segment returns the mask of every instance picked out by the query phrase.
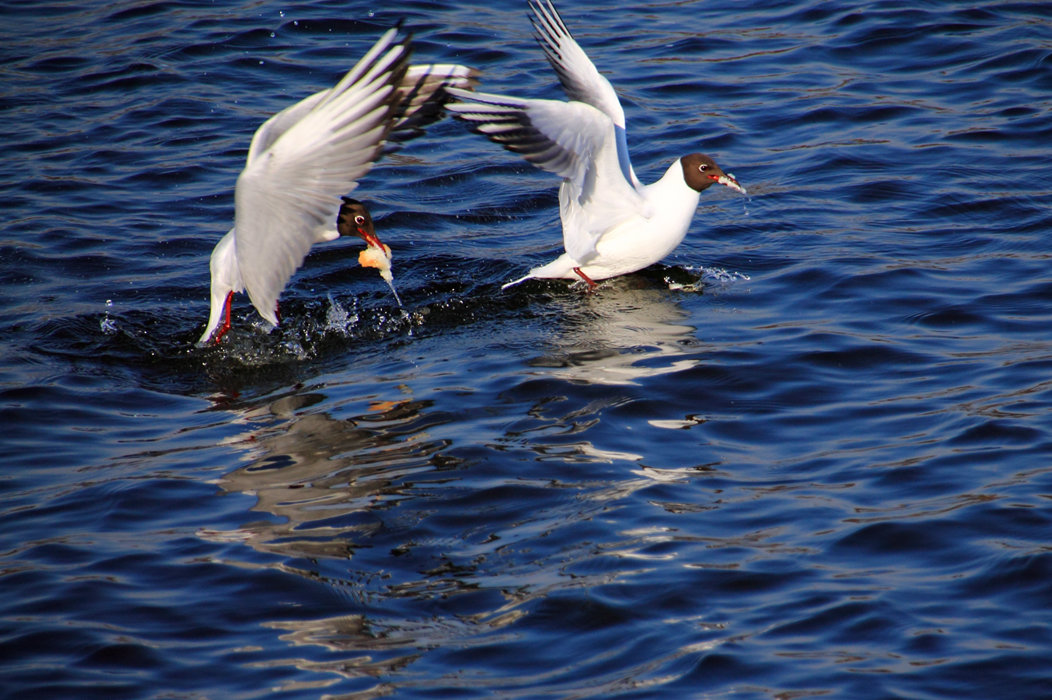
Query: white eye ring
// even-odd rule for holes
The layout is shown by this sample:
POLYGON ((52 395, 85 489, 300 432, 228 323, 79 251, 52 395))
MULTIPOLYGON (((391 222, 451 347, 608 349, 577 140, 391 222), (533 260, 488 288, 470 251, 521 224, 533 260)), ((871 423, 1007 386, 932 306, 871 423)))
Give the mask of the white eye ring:
POLYGON ((703 172, 707 170, 708 169, 708 165, 703 163, 698 165, 698 170, 702 172, 703 172))
POLYGON ((364 216, 360 215, 356 215, 354 219, 355 223, 361 225, 365 223, 365 219, 364 216))

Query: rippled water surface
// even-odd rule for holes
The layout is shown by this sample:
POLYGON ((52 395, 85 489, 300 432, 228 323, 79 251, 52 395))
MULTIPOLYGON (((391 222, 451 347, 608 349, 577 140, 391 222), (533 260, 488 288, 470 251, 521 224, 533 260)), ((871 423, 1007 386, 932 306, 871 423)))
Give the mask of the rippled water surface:
POLYGON ((1052 4, 997 2, 721 2, 561 3, 568 26, 622 94, 636 173, 651 182, 680 154, 704 150, 750 189, 746 198, 720 187, 705 191, 688 239, 663 263, 586 292, 563 281, 532 281, 502 292, 499 287, 560 249, 556 181, 447 118, 384 160, 358 188, 392 247, 404 314, 375 272, 358 267, 354 240, 317 246, 282 297, 283 325, 270 333, 242 297, 224 345, 195 348, 208 312, 208 254, 233 217, 233 186, 253 131, 269 114, 335 81, 400 16, 416 36, 416 61, 457 61, 483 70, 483 88, 537 98, 562 94, 530 32, 525 3, 388 2, 25 2, 0 8, 3 231, 0 240, 2 466, 0 489, 0 687, 6 697, 118 698, 517 697, 1052 697, 1052 170, 1052 4))

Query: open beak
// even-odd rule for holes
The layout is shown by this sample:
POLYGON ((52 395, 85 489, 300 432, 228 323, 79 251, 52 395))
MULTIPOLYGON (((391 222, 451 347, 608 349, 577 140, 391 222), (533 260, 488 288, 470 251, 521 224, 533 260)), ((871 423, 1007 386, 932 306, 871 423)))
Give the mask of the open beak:
POLYGON ((739 184, 732 174, 726 173, 714 178, 715 182, 726 186, 742 194, 747 194, 747 190, 739 184))
POLYGON ((367 231, 360 227, 357 227, 357 231, 359 235, 368 244, 366 245, 384 250, 386 247, 375 234, 367 231))

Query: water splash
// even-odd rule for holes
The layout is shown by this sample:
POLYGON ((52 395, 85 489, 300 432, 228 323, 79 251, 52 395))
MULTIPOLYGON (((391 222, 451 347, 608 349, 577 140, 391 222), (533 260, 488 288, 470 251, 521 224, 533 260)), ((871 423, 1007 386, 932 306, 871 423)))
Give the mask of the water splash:
POLYGON ((701 292, 708 290, 719 291, 726 289, 739 282, 750 281, 750 277, 746 274, 734 271, 728 271, 722 268, 712 268, 688 266, 685 268, 697 277, 694 283, 683 283, 675 281, 669 277, 664 277, 670 291, 701 292))
POLYGON ((100 321, 100 328, 101 332, 107 335, 117 334, 118 330, 115 320, 110 317, 109 310, 113 308, 113 303, 111 299, 107 299, 105 303, 106 309, 102 318, 100 321))
POLYGON ((701 272, 700 283, 708 290, 715 292, 725 291, 741 282, 747 282, 751 280, 750 275, 735 271, 731 271, 721 268, 703 268, 701 272))
POLYGON ((329 306, 326 313, 325 328, 328 330, 337 331, 345 335, 347 335, 352 327, 359 321, 359 315, 357 311, 357 300, 352 300, 354 305, 349 313, 339 302, 334 299, 331 291, 328 295, 329 306))

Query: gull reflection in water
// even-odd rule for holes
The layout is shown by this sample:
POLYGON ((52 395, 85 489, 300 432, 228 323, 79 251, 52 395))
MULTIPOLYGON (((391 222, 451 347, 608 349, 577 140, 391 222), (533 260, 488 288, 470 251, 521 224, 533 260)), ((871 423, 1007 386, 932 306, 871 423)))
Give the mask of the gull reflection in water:
POLYGON ((282 640, 294 647, 314 648, 300 657, 256 662, 260 667, 291 667, 334 676, 317 680, 316 687, 337 684, 343 679, 376 679, 390 676, 417 659, 420 648, 449 639, 474 634, 479 624, 492 631, 511 624, 521 615, 510 602, 482 615, 479 621, 460 619, 461 629, 435 625, 428 616, 368 614, 377 599, 399 598, 411 608, 415 599, 425 606, 433 598, 474 591, 478 585, 456 571, 436 573, 420 565, 431 553, 418 556, 412 549, 415 518, 427 512, 426 492, 458 477, 451 473, 463 461, 445 452, 452 442, 432 436, 433 429, 459 419, 458 414, 435 408, 434 402, 414 399, 407 387, 405 400, 371 402, 367 411, 339 419, 319 407, 333 401, 319 393, 295 394, 237 411, 246 430, 234 444, 243 447, 248 459, 216 482, 224 491, 251 495, 257 499, 253 510, 271 516, 231 530, 201 530, 198 535, 210 541, 243 543, 278 559, 265 558, 257 565, 314 582, 337 592, 336 614, 304 619, 260 619, 261 626, 278 631, 282 640), (418 505, 404 509, 399 506, 407 500, 418 505))
POLYGON ((642 380, 686 369, 698 363, 693 354, 697 349, 696 328, 687 323, 690 314, 674 301, 674 293, 662 286, 643 286, 640 278, 631 276, 606 281, 596 293, 587 296, 582 304, 577 300, 567 306, 559 335, 553 339, 554 346, 529 363, 534 367, 543 368, 546 375, 592 384, 618 385, 637 384, 642 380))
POLYGON ((541 353, 529 359, 520 374, 520 381, 507 392, 514 399, 534 402, 526 415, 508 427, 506 438, 510 443, 523 445, 536 452, 538 460, 570 462, 638 462, 644 457, 611 415, 620 408, 643 397, 639 387, 656 387, 662 379, 698 365, 704 348, 696 338, 697 329, 689 323, 690 313, 677 301, 685 295, 645 277, 634 275, 603 282, 595 293, 563 295, 553 303, 561 303, 563 308, 555 309, 559 320, 541 353))
POLYGON ((225 491, 251 494, 258 500, 253 509, 280 517, 281 521, 259 522, 230 533, 207 533, 212 537, 243 540, 257 549, 292 557, 350 557, 355 537, 379 527, 379 521, 368 516, 369 509, 401 495, 406 476, 443 467, 444 461, 440 453, 450 441, 432 439, 426 428, 446 420, 427 411, 433 402, 411 400, 374 403, 371 412, 339 420, 324 412, 306 410, 325 399, 321 395, 308 393, 292 395, 243 411, 243 422, 255 427, 238 441, 248 449, 250 462, 216 481, 225 491))
MULTIPOLYGON (((404 397, 340 413, 340 401, 318 392, 302 392, 237 410, 246 430, 235 441, 247 457, 216 483, 224 490, 254 496, 254 510, 268 516, 229 531, 203 531, 200 536, 217 541, 238 541, 277 558, 259 565, 330 586, 349 602, 326 617, 260 620, 292 647, 314 649, 287 659, 259 662, 335 675, 321 684, 339 683, 341 678, 388 678, 415 660, 423 647, 481 639, 492 643, 526 613, 528 600, 547 589, 507 586, 496 542, 473 542, 467 549, 492 555, 492 571, 476 572, 472 563, 442 568, 451 532, 465 532, 442 522, 462 510, 443 511, 428 493, 456 494, 464 452, 443 436, 468 434, 464 416, 449 404, 419 399, 403 386, 404 397), (469 613, 436 620, 425 614, 432 601, 470 594, 469 613), (481 580, 498 581, 488 590, 478 591, 481 580), (436 508, 444 515, 431 524, 427 517, 436 508)), ((502 458, 571 461, 639 461, 641 457, 608 440, 594 420, 646 381, 693 366, 699 354, 694 328, 670 290, 626 281, 608 283, 594 296, 570 298, 547 350, 507 377, 507 386, 493 394, 508 407, 496 444, 467 445, 472 454, 499 454, 502 458), (567 400, 533 398, 528 385, 538 377, 567 400), (597 385, 591 397, 574 396, 573 386, 582 384, 597 385)), ((624 499, 626 489, 644 488, 649 479, 619 479, 605 488, 589 476, 577 485, 566 471, 557 500, 567 522, 584 522, 611 500, 624 499), (562 494, 570 485, 580 494, 567 500, 562 494)), ((564 581, 567 586, 586 585, 577 577, 564 581)), ((468 500, 480 486, 466 487, 468 500)), ((514 479, 501 488, 519 488, 514 479)))

